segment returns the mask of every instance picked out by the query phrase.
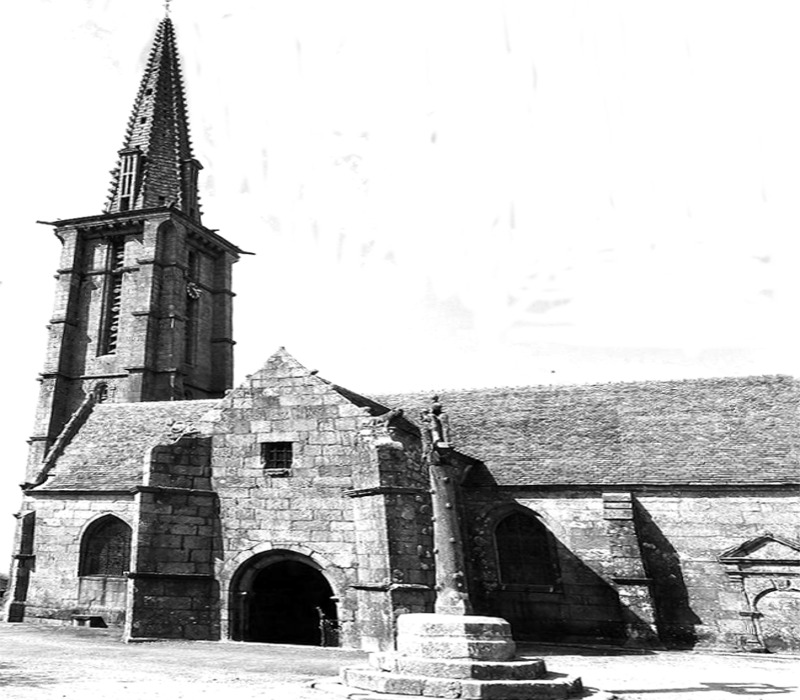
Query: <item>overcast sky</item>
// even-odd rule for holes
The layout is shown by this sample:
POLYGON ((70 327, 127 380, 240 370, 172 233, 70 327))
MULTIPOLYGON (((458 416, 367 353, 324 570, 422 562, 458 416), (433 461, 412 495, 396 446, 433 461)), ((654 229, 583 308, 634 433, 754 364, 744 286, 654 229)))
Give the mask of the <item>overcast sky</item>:
MULTIPOLYGON (((243 258, 234 269, 238 383, 281 345, 323 376, 362 393, 448 387, 607 381, 800 372, 800 346, 794 328, 800 304, 800 98, 800 6, 795 2, 566 2, 518 2, 174 0, 172 13, 183 62, 196 157, 200 160, 204 223, 257 256, 243 258)), ((37 392, 60 246, 49 229, 34 221, 99 214, 157 22, 163 13, 161 0, 27 0, 4 7, 6 34, 0 48, 2 95, 4 249, 0 264, 0 308, 4 321, 2 357, 6 388, 0 444, 4 463, 0 485, 0 570, 5 570, 37 392)))

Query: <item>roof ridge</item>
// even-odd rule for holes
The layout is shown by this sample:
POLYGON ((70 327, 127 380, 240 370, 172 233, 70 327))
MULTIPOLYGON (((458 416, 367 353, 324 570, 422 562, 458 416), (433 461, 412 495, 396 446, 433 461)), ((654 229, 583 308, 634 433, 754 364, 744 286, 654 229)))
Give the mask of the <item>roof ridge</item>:
POLYGON ((772 374, 744 375, 729 375, 713 377, 684 378, 670 379, 653 379, 559 384, 498 385, 419 389, 410 391, 374 391, 370 395, 379 397, 414 396, 427 394, 445 396, 456 393, 533 390, 569 389, 592 388, 616 386, 620 387, 654 385, 684 385, 692 383, 703 383, 763 380, 768 379, 798 381, 793 375, 779 373, 772 374))

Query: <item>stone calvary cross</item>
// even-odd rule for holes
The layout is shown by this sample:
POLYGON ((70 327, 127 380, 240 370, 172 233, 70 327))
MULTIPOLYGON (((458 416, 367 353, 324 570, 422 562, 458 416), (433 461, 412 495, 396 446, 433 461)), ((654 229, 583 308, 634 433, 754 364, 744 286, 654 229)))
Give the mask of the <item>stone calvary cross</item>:
POLYGON ((434 558, 436 574, 436 594, 435 610, 436 614, 467 615, 472 613, 465 573, 465 562, 457 504, 457 486, 460 475, 449 459, 452 448, 450 443, 449 421, 437 396, 433 396, 431 407, 421 411, 422 424, 423 457, 430 473, 433 519, 434 558))
POLYGON ((404 613, 397 617, 396 651, 371 653, 368 667, 346 667, 341 670, 339 684, 315 684, 316 688, 344 697, 362 697, 361 693, 353 694, 353 689, 372 691, 366 698, 413 696, 428 698, 447 698, 507 700, 558 700, 576 697, 609 700, 613 695, 599 691, 585 691, 579 677, 548 672, 542 659, 517 657, 509 623, 501 618, 473 614, 467 586, 464 551, 457 505, 458 487, 462 476, 453 458, 454 450, 450 441, 449 423, 438 396, 434 396, 430 407, 421 413, 423 458, 430 474, 433 520, 434 558, 436 570, 436 590, 435 613, 404 613))

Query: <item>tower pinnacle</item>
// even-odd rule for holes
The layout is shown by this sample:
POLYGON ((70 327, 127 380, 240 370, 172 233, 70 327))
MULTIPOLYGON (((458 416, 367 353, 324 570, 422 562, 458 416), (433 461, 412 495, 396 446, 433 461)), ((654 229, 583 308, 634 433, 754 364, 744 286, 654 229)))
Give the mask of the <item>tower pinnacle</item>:
POLYGON ((173 25, 169 15, 169 2, 165 2, 166 15, 159 23, 147 65, 133 108, 116 168, 112 172, 112 181, 106 211, 110 213, 166 206, 174 206, 199 224, 200 214, 197 181, 198 173, 202 166, 193 158, 183 84, 173 25))

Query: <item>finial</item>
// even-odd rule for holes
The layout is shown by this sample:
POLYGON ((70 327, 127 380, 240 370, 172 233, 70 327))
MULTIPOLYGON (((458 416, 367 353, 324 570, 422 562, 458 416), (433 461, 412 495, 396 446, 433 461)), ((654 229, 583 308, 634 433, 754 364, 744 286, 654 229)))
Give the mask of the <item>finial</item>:
POLYGON ((165 14, 168 17, 170 14, 170 4, 171 0, 165 0, 164 4, 165 14))

